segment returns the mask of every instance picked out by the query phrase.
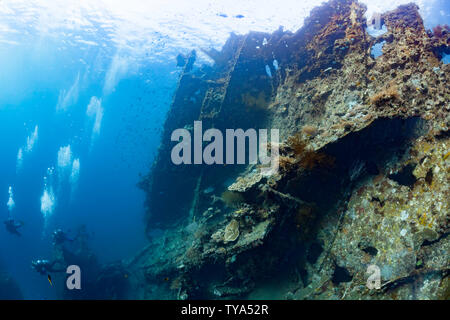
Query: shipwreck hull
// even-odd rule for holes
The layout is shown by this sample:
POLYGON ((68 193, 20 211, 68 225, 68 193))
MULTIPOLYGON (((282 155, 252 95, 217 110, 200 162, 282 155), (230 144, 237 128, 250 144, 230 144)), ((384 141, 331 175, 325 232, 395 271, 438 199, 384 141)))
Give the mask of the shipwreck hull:
POLYGON ((443 52, 448 52, 450 34, 436 35, 426 31, 416 5, 409 4, 381 16, 388 32, 376 38, 366 32, 365 7, 355 0, 330 1, 313 10, 301 29, 294 33, 278 30, 272 34, 252 33, 243 36, 231 35, 221 52, 207 51, 216 64, 192 69, 195 52, 188 56, 166 121, 159 153, 151 171, 140 185, 147 194, 148 230, 158 227, 166 228, 165 236, 151 238, 151 244, 129 263, 130 278, 144 279, 145 285, 139 289, 137 298, 173 298, 186 299, 209 298, 358 299, 403 299, 448 298, 449 249, 449 139, 450 113, 449 66, 439 62, 443 52), (281 135, 279 172, 269 177, 261 175, 257 166, 173 165, 170 158, 171 149, 170 134, 177 128, 189 128, 197 119, 202 121, 204 129, 279 128, 281 135), (366 286, 368 265, 376 265, 381 269, 382 288, 370 290, 366 286), (371 54, 372 46, 384 41, 383 54, 376 59, 371 54))

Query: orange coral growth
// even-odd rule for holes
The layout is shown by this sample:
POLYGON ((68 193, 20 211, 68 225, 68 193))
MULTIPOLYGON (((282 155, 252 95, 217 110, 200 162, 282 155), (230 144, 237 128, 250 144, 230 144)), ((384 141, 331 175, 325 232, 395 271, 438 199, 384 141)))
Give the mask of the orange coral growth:
POLYGON ((298 157, 302 155, 306 149, 307 145, 307 144, 302 138, 300 133, 296 133, 296 134, 288 138, 287 143, 294 153, 295 156, 298 157))
POLYGON ((396 85, 389 85, 388 87, 372 96, 370 99, 371 104, 375 105, 376 106, 381 106, 387 102, 397 100, 397 101, 401 100, 400 95, 398 89, 396 85))
MULTIPOLYGON (((321 152, 317 152, 313 150, 308 149, 306 142, 302 139, 300 134, 298 133, 293 136, 289 137, 287 142, 290 148, 293 152, 295 158, 300 167, 303 167, 304 169, 311 170, 317 167, 321 167, 330 168, 334 167, 335 158, 321 152)), ((283 165, 287 164, 286 161, 283 165)))
POLYGON ((295 162, 295 160, 289 157, 281 156, 279 158, 279 166, 282 171, 288 171, 291 169, 295 162))

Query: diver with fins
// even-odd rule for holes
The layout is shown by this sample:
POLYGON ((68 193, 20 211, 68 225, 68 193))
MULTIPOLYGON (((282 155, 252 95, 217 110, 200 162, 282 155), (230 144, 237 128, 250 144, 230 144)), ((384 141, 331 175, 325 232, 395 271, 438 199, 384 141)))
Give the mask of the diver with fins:
POLYGON ((32 268, 40 274, 43 275, 47 275, 47 278, 51 286, 53 286, 52 278, 50 274, 50 273, 61 272, 65 272, 65 268, 55 268, 55 266, 58 262, 57 260, 50 262, 49 260, 43 259, 39 259, 37 260, 33 260, 31 264, 32 268))
POLYGON ((21 233, 17 230, 20 228, 24 225, 24 223, 20 221, 15 221, 10 215, 7 220, 4 221, 5 226, 7 231, 12 234, 19 236, 21 236, 21 233))
POLYGON ((61 229, 57 229, 53 232, 52 236, 54 245, 60 245, 64 243, 65 242, 72 242, 76 240, 76 237, 74 238, 69 237, 66 232, 65 232, 61 229))
POLYGON ((31 261, 31 267, 37 272, 42 275, 47 275, 47 278, 50 284, 53 285, 50 273, 55 273, 66 272, 65 264, 66 265, 65 257, 64 259, 66 249, 64 247, 64 243, 68 242, 72 242, 77 239, 78 235, 74 238, 68 236, 67 232, 63 231, 63 230, 59 228, 52 232, 52 241, 54 248, 54 255, 55 259, 51 261, 46 259, 39 259, 31 261))
POLYGON ((55 266, 58 262, 57 260, 50 262, 49 260, 45 259, 39 259, 37 260, 33 260, 31 264, 32 268, 36 271, 42 275, 47 275, 51 272, 65 272, 65 268, 55 268, 55 266))

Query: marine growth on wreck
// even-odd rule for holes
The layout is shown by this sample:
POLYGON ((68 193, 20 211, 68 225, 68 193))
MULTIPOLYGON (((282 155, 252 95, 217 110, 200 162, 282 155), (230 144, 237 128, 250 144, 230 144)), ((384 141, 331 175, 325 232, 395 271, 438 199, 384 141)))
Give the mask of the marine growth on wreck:
MULTIPOLYGON (((84 60, 83 72, 77 71, 66 88, 54 93, 44 88, 39 94, 52 96, 57 103, 44 125, 32 120, 38 108, 22 122, 28 133, 19 149, 5 142, 5 148, 15 149, 14 174, 4 175, 9 184, 4 221, 9 233, 31 239, 26 232, 29 222, 21 220, 20 210, 42 213, 30 223, 42 226, 32 236, 47 244, 38 252, 53 258, 52 272, 40 272, 35 259, 32 267, 45 276, 45 291, 30 294, 43 282, 25 290, 25 298, 84 299, 171 299, 402 300, 449 299, 450 263, 450 91, 449 80, 450 30, 447 24, 426 26, 418 3, 401 1, 384 12, 372 12, 368 1, 332 0, 314 3, 296 30, 269 28, 265 31, 232 30, 219 49, 194 44, 167 57, 177 67, 161 70, 142 64, 164 46, 165 34, 148 29, 152 39, 142 60, 125 59, 124 49, 141 44, 137 28, 127 36, 126 44, 108 28, 112 39, 121 44, 108 65, 102 62, 102 56, 110 54, 108 46, 78 37, 68 40, 102 48, 93 59, 89 50, 72 61, 84 60), (89 281, 82 291, 65 289, 65 275, 57 267, 64 269, 70 265, 79 265, 89 281), (24 208, 22 169, 38 181, 39 189, 35 196, 39 203, 24 208), (43 150, 43 167, 35 174, 27 166, 45 135, 58 147, 43 150), (74 111, 79 99, 84 102, 81 113, 74 111), (65 128, 78 129, 74 134, 59 133, 65 128), (125 96, 117 95, 122 85, 129 91, 125 96), (87 91, 87 79, 96 84, 87 91), (167 104, 166 110, 151 100, 167 104), (261 163, 266 153, 272 161, 261 163)), ((14 293, 13 299, 23 298, 15 273, 1 271, 0 276, 0 299, 6 286, 14 293)), ((237 26, 252 14, 216 12, 215 19, 234 19, 230 25, 237 26)), ((84 28, 101 28, 94 20, 86 19, 84 28)), ((0 107, 4 117, 18 126, 18 121, 0 107)), ((202 40, 182 31, 192 44, 202 40)), ((25 257, 38 250, 26 249, 25 257)), ((27 260, 19 268, 30 268, 27 260)))
MULTIPOLYGON (((448 133, 450 117, 448 66, 439 60, 448 49, 449 32, 427 31, 415 4, 403 5, 380 16, 385 32, 375 37, 368 34, 364 5, 355 1, 330 1, 311 11, 303 26, 295 33, 279 31, 269 34, 252 32, 242 36, 232 35, 221 50, 212 55, 215 65, 192 70, 185 65, 164 129, 162 141, 166 141, 175 128, 188 126, 195 120, 202 120, 213 128, 280 128, 280 170, 272 175, 262 175, 257 164, 231 169, 225 166, 199 167, 170 165, 170 145, 162 143, 156 162, 140 185, 147 193, 147 228, 150 232, 156 221, 170 229, 162 238, 152 237, 148 252, 129 267, 144 266, 149 285, 158 286, 158 293, 177 299, 267 298, 276 299, 439 299, 448 297, 449 249, 449 186, 448 133), (376 266, 382 277, 378 288, 367 286, 369 266, 376 266), (383 43, 381 55, 375 57, 371 52, 376 43, 383 43), (171 278, 165 291, 158 284, 163 277, 171 278), (202 98, 186 104, 197 91, 202 98)), ((189 59, 196 58, 193 50, 189 59)))

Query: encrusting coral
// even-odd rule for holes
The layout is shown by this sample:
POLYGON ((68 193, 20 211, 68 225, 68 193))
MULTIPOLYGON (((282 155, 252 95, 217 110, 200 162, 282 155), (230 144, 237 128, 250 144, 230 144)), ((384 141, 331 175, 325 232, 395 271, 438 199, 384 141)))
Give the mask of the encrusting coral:
POLYGON ((232 242, 236 240, 239 236, 239 222, 236 220, 234 219, 226 226, 224 236, 224 241, 227 242, 232 242))

